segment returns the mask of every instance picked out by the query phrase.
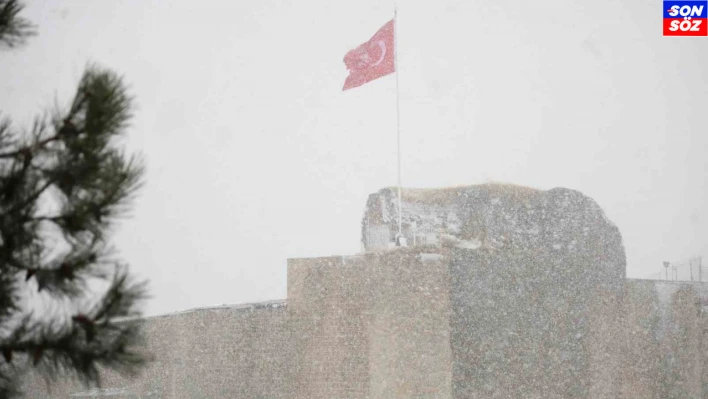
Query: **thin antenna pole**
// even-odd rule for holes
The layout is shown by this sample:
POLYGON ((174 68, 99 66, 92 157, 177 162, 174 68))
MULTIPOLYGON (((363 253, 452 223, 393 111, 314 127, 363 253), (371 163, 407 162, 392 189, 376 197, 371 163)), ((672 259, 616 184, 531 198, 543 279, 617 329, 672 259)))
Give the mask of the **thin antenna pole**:
POLYGON ((699 256, 698 259, 698 275, 699 273, 698 281, 703 281, 702 276, 702 257, 699 256))
POLYGON ((397 245, 401 245, 402 231, 402 222, 401 209, 402 205, 401 194, 401 161, 400 138, 400 105, 399 82, 399 76, 398 43, 397 24, 398 26, 397 15, 397 5, 394 3, 394 67, 396 75, 396 101, 397 123, 397 156, 398 178, 398 234, 397 245))

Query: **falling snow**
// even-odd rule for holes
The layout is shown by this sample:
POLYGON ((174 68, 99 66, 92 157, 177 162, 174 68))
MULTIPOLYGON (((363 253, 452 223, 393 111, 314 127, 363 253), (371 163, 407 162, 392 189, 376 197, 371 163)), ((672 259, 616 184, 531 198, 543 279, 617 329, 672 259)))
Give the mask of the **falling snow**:
MULTIPOLYGON (((402 217, 406 235, 434 231, 438 240, 411 240, 409 247, 371 246, 363 254, 288 260, 288 299, 251 304, 217 306, 147 318, 143 323, 148 347, 156 356, 156 362, 134 381, 109 373, 105 389, 82 390, 68 383, 45 398, 69 393, 75 397, 318 398, 550 398, 702 398, 701 370, 708 361, 702 350, 702 330, 708 323, 702 309, 708 302, 708 287, 704 284, 626 279, 625 255, 621 235, 595 201, 578 192, 561 188, 545 191, 506 185, 484 185, 435 190, 403 190, 402 217)), ((366 243, 372 227, 397 228, 397 192, 386 188, 370 196, 363 217, 362 241, 366 243)))

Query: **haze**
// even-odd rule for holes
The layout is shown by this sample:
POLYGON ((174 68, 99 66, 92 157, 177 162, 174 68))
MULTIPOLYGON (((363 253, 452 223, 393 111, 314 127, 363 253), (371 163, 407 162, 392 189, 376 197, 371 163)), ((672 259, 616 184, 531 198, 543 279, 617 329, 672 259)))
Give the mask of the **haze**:
MULTIPOLYGON (((131 215, 116 232, 114 244, 138 275, 149 279, 153 296, 146 314, 161 314, 195 307, 285 298, 286 258, 352 254, 360 251, 360 221, 368 194, 396 183, 396 139, 395 76, 389 76, 347 92, 340 91, 347 73, 342 60, 344 53, 362 43, 393 16, 393 3, 368 0, 342 3, 320 0, 301 2, 267 1, 33 1, 24 15, 39 25, 39 34, 22 49, 0 53, 0 70, 4 74, 0 110, 27 127, 32 117, 58 103, 67 104, 86 64, 92 61, 120 72, 130 85, 138 107, 126 143, 130 150, 144 152, 148 167, 147 180, 131 215)), ((611 1, 478 2, 444 0, 402 2, 398 5, 403 186, 438 187, 499 181, 547 189, 560 186, 578 190, 596 200, 623 234, 630 278, 661 272, 661 262, 708 254, 706 169, 708 145, 705 111, 708 107, 708 38, 662 38, 661 2, 622 4, 611 1)))

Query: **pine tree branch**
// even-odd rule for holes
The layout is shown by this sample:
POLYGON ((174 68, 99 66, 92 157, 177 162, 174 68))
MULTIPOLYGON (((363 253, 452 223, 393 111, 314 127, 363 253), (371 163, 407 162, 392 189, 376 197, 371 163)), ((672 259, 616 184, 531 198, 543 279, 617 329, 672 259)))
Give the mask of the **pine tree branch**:
POLYGON ((11 129, 11 120, 6 117, 0 118, 0 148, 10 147, 15 142, 15 138, 13 133, 11 129))
POLYGON ((36 34, 35 26, 30 22, 24 18, 20 17, 19 14, 24 8, 23 4, 16 0, 0 0, 0 44, 4 44, 6 47, 13 48, 21 45, 25 43, 26 39, 36 34))
POLYGON ((119 267, 110 286, 100 301, 89 312, 76 314, 69 323, 54 320, 44 321, 33 320, 31 315, 25 316, 15 330, 4 339, 0 339, 0 351, 8 363, 12 362, 13 354, 23 354, 27 356, 21 360, 32 362, 36 366, 43 365, 51 375, 61 372, 72 372, 87 383, 99 381, 98 364, 121 372, 136 372, 135 366, 140 365, 149 359, 148 355, 138 349, 141 339, 138 321, 124 321, 139 314, 136 307, 146 296, 145 283, 132 283, 126 269, 119 267))
POLYGON ((58 133, 57 135, 47 138, 35 144, 28 146, 12 151, 4 153, 0 153, 0 158, 15 158, 21 155, 26 156, 27 154, 31 154, 37 151, 46 145, 52 142, 59 140, 62 136, 58 133))
POLYGON ((21 202, 5 212, 10 213, 15 213, 20 211, 27 206, 34 203, 54 182, 52 180, 48 180, 38 189, 32 194, 21 202))
POLYGON ((139 303, 148 298, 147 293, 146 282, 133 282, 125 266, 118 264, 111 285, 101 301, 99 301, 89 313, 92 319, 97 322, 108 323, 117 318, 133 317, 140 315, 136 311, 136 303, 139 303))
MULTIPOLYGON (((139 158, 126 156, 115 144, 124 131, 130 118, 131 100, 120 77, 106 70, 91 66, 85 72, 68 111, 56 114, 52 119, 53 133, 47 133, 47 117, 36 119, 27 141, 15 135, 8 119, 0 119, 0 351, 5 362, 0 357, 0 397, 12 390, 19 363, 35 363, 47 375, 72 374, 89 383, 99 383, 99 366, 123 372, 136 372, 148 357, 136 348, 140 340, 137 321, 124 321, 141 315, 138 306, 147 296, 146 283, 136 283, 122 266, 115 264, 116 273, 111 278, 106 250, 106 237, 114 219, 127 209, 136 190, 141 186, 144 167, 139 158), (16 319, 23 314, 24 305, 20 302, 21 294, 33 286, 32 278, 36 283, 36 288, 48 294, 38 297, 49 305, 63 304, 85 310, 79 314, 68 315, 60 311, 55 319, 44 317, 36 319, 24 318, 18 327, 16 319), (89 289, 89 281, 110 281, 109 287, 92 307, 86 306, 93 293, 89 289)), ((8 4, 8 0, 0 0, 0 5, 8 4)))
POLYGON ((106 325, 104 326, 89 324, 90 330, 85 322, 74 318, 71 325, 64 326, 60 329, 40 331, 36 338, 28 338, 0 344, 0 351, 8 363, 28 362, 35 367, 43 367, 50 376, 56 376, 56 374, 70 372, 87 384, 100 384, 99 366, 107 367, 120 372, 133 371, 135 365, 143 364, 149 358, 135 349, 141 340, 139 326, 137 322, 106 325))

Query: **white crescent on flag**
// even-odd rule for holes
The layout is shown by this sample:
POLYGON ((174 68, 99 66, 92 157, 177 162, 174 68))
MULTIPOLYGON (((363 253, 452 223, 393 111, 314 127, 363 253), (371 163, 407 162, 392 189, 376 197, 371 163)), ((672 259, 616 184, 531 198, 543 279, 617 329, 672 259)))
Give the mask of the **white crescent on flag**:
POLYGON ((381 54, 379 58, 376 62, 372 64, 372 66, 376 66, 382 63, 385 58, 386 54, 386 46, 384 41, 380 40, 377 43, 381 50, 381 54))

